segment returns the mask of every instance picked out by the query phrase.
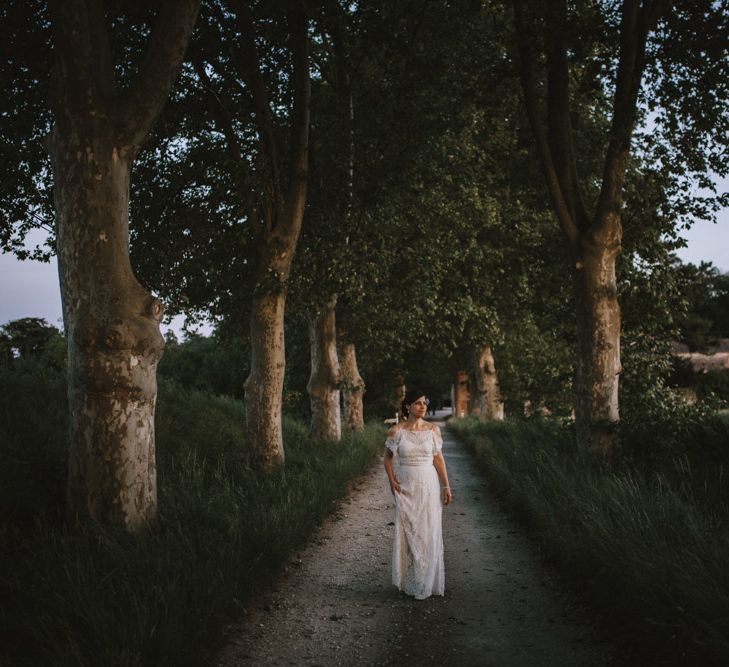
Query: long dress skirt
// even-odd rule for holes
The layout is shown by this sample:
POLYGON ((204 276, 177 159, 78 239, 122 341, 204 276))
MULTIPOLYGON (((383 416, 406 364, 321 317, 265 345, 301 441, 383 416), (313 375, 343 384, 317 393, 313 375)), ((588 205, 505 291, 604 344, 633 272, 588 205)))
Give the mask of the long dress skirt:
POLYGON ((445 586, 442 529, 442 508, 438 476, 433 463, 433 455, 439 455, 442 445, 439 432, 429 431, 410 431, 401 428, 392 438, 388 439, 387 445, 395 454, 395 469, 401 491, 395 494, 395 523, 392 560, 392 583, 405 593, 419 599, 424 599, 432 595, 443 595, 445 586))

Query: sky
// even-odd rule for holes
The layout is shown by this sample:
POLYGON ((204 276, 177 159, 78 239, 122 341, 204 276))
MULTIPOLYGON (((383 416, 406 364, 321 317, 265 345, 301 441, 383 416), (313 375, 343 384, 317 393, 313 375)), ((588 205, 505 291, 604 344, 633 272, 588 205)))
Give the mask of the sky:
MULTIPOLYGON (((55 256, 49 263, 28 260, 20 261, 10 254, 0 252, 0 326, 10 321, 27 317, 41 318, 60 329, 63 329, 61 299, 57 263, 55 256)), ((184 318, 177 317, 169 324, 163 324, 161 328, 163 333, 171 328, 179 337, 183 337, 182 329, 184 318)), ((45 235, 36 234, 28 238, 27 247, 43 242, 45 235)), ((211 327, 204 325, 191 328, 205 335, 211 333, 211 327)))
MULTIPOLYGON (((28 260, 20 261, 10 254, 0 254, 0 325, 16 319, 27 317, 43 318, 50 324, 62 329, 62 311, 56 259, 47 264, 28 260)), ((729 208, 719 214, 717 223, 699 222, 682 234, 689 245, 677 252, 682 261, 698 264, 702 261, 710 261, 723 272, 729 272, 729 208)), ((170 328, 181 337, 183 320, 179 316, 169 325, 162 325, 163 332, 170 328)), ((210 327, 198 327, 199 333, 210 334, 210 327)))

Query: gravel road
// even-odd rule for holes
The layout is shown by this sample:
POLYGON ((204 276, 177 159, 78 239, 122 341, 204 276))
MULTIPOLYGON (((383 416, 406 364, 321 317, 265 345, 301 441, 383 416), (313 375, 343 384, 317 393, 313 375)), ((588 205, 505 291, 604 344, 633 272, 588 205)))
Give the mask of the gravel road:
POLYGON ((226 630, 227 643, 214 663, 224 667, 236 665, 298 665, 307 666, 364 665, 538 666, 615 665, 610 648, 598 642, 582 611, 559 586, 522 530, 503 514, 466 450, 443 429, 445 454, 455 501, 444 509, 446 595, 418 602, 399 593, 390 583, 390 554, 394 505, 381 463, 357 482, 336 513, 319 528, 309 545, 292 558, 274 588, 254 601, 241 620, 226 630))

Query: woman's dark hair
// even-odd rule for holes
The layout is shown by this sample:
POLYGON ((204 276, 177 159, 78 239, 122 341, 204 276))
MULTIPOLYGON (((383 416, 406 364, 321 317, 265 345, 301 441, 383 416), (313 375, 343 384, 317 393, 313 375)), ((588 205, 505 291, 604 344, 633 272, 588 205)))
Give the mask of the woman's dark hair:
POLYGON ((407 407, 421 397, 427 397, 426 393, 417 388, 407 391, 403 400, 401 404, 401 411, 404 419, 409 416, 409 412, 407 407))

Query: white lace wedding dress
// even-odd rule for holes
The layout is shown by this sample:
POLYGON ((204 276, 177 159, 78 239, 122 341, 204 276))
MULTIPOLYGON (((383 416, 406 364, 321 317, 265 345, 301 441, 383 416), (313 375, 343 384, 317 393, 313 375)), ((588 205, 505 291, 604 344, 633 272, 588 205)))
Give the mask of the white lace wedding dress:
POLYGON ((387 438, 386 445, 394 454, 395 473, 400 485, 400 493, 395 493, 395 523, 392 562, 392 583, 407 594, 419 599, 444 594, 444 568, 442 530, 442 509, 439 479, 432 458, 443 449, 439 430, 412 431, 401 428, 392 437, 387 438))

